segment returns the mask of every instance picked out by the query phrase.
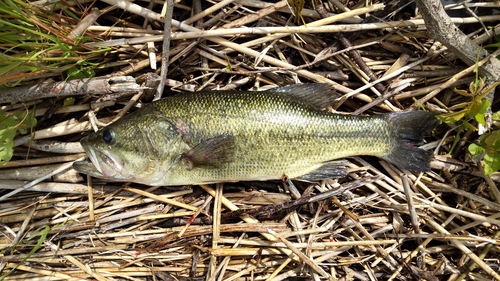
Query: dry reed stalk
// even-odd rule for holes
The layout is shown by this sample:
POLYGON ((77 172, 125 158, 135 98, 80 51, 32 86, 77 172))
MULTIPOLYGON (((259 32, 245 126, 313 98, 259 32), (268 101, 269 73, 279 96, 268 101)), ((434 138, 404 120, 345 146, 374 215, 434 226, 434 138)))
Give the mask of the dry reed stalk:
MULTIPOLYGON (((73 119, 73 122, 68 122, 71 124, 61 124, 50 128, 39 130, 34 132, 33 136, 23 137, 16 139, 14 145, 17 146, 25 144, 28 140, 35 139, 44 139, 51 138, 59 136, 89 131, 92 129, 90 121, 79 122, 81 123, 75 123, 73 119)), ((104 119, 103 122, 108 119, 104 119)))
MULTIPOLYGON (((485 272, 491 276, 496 280, 500 280, 500 276, 497 272, 492 269, 482 260, 465 246, 461 243, 455 240, 453 240, 449 241, 453 244, 485 271, 485 272)), ((439 232, 447 234, 447 231, 440 225, 433 220, 431 219, 426 220, 429 222, 431 226, 435 228, 439 232)))
MULTIPOLYGON (((228 208, 233 211, 235 211, 239 209, 239 208, 230 201, 221 195, 221 202, 228 208)), ((254 224, 259 223, 260 222, 251 216, 244 214, 243 216, 242 214, 242 219, 246 222, 253 225, 254 224)), ((211 195, 215 197, 215 192, 210 186, 206 185, 200 185, 201 187, 211 195)), ((269 240, 273 241, 275 240, 274 236, 272 236, 267 233, 263 233, 261 234, 269 240)))
MULTIPOLYGON (((472 162, 465 161, 466 144, 475 140, 472 133, 462 134, 462 143, 451 152, 457 131, 440 127, 423 147, 438 154, 449 154, 456 158, 437 155, 431 163, 434 172, 416 174, 402 170, 382 160, 359 157, 349 158, 349 177, 319 182, 234 183, 178 189, 106 182, 96 179, 83 183, 81 176, 48 179, 4 198, 0 205, 0 274, 16 268, 5 280, 148 280, 286 280, 294 277, 315 280, 340 279, 403 280, 464 278, 466 274, 477 279, 498 279, 499 194, 494 173, 490 178, 472 162), (30 253, 40 236, 40 229, 47 229, 47 238, 34 253, 30 253), (305 200, 320 194, 327 195, 312 201, 305 200), (344 189, 349 184, 357 188, 344 189)), ((335 85, 344 97, 333 108, 353 115, 407 110, 416 97, 428 110, 442 113, 458 109, 467 100, 451 92, 452 87, 464 88, 475 79, 444 47, 429 41, 422 19, 409 17, 409 10, 392 11, 398 21, 387 22, 382 9, 392 9, 379 3, 365 7, 347 6, 335 0, 329 2, 328 18, 319 20, 319 14, 311 9, 301 10, 307 25, 295 26, 289 22, 290 11, 282 1, 276 4, 253 0, 226 0, 213 3, 194 1, 207 6, 195 8, 176 4, 172 22, 168 78, 163 82, 173 90, 264 89, 274 85, 301 82, 323 82, 335 85), (369 77, 349 55, 355 49, 369 69, 382 79, 369 83, 369 77), (334 48, 337 33, 343 35, 352 47, 334 48), (377 23, 363 22, 367 13, 376 15, 377 23), (354 39, 343 31, 363 31, 354 39), (387 91, 379 91, 374 88, 377 83, 384 83, 387 91)), ((77 104, 61 107, 35 131, 34 138, 49 140, 31 145, 29 156, 24 147, 16 147, 15 159, 0 169, 2 196, 26 183, 7 179, 16 177, 15 173, 31 174, 22 178, 37 179, 33 169, 45 174, 54 169, 50 163, 67 162, 79 157, 81 147, 65 148, 65 144, 76 143, 85 132, 117 119, 147 100, 141 91, 133 97, 119 94, 101 99, 96 97, 77 98, 77 104)), ((92 36, 86 46, 110 46, 108 65, 115 67, 113 75, 132 75, 139 84, 147 85, 146 71, 162 59, 154 48, 160 50, 165 20, 156 5, 165 5, 166 1, 130 2, 105 0, 113 5, 100 10, 110 19, 101 16, 86 32, 92 36)), ((37 107, 36 116, 49 116, 54 109, 46 100, 0 106, 1 110, 12 111, 37 107)), ((482 29, 477 29, 469 34, 475 42, 487 42, 492 35, 482 29)), ((454 18, 457 22, 498 21, 498 16, 454 18)), ((27 74, 22 86, 29 86, 35 74, 27 74)), ((16 145, 28 143, 30 136, 16 139, 16 145)), ((72 6, 77 13, 82 6, 72 6)), ((68 18, 74 27, 79 23, 68 18)))
MULTIPOLYGON (((27 160, 11 161, 2 166, 2 168, 24 167, 28 166, 45 165, 56 163, 71 161, 74 161, 86 155, 84 153, 80 153, 78 154, 60 156, 56 156, 45 158, 40 158, 31 160, 27 160)), ((55 168, 54 169, 53 167, 48 169, 49 171, 53 171, 55 168)), ((10 172, 14 172, 11 169, 10 172)))
MULTIPOLYGON (((373 30, 397 28, 419 25, 424 25, 424 20, 399 21, 383 23, 360 24, 342 25, 326 25, 326 18, 325 21, 319 21, 311 23, 306 26, 270 27, 253 27, 235 28, 219 29, 206 31, 198 30, 182 25, 188 31, 180 33, 174 33, 170 36, 172 40, 180 40, 193 39, 203 37, 207 37, 208 40, 219 40, 212 37, 243 35, 241 34, 255 35, 269 35, 280 34, 275 37, 268 37, 274 40, 295 33, 306 33, 310 34, 319 33, 327 33, 350 32, 365 30, 373 30)), ((132 38, 111 40, 103 42, 93 43, 86 44, 90 47, 107 47, 118 46, 128 44, 138 44, 150 42, 159 42, 163 40, 163 35, 152 35, 147 36, 132 38)), ((478 22, 475 18, 466 18, 468 19, 456 18, 453 23, 460 24, 470 24, 478 22)), ((499 20, 497 16, 487 16, 480 19, 484 22, 499 20)), ((246 51, 242 45, 242 49, 231 44, 232 51, 246 51)), ((334 16, 333 19, 327 18, 328 22, 340 20, 334 16)), ((368 11, 381 8, 376 6, 371 6, 368 11)), ((262 40, 271 41, 263 38, 258 42, 263 44, 262 40)), ((360 14, 365 10, 355 11, 360 14)), ((344 15, 338 18, 344 18, 344 15)))
POLYGON ((156 200, 162 202, 183 208, 193 211, 197 211, 197 208, 174 200, 172 200, 143 191, 143 190, 126 187, 126 188, 123 189, 133 192, 156 200))
MULTIPOLYGON (((92 109, 104 107, 107 107, 115 105, 115 101, 102 101, 104 102, 100 102, 89 104, 85 104, 69 106, 63 107, 58 109, 53 113, 56 114, 61 114, 75 112, 82 111, 86 111, 92 109)), ((35 111, 35 116, 42 116, 50 109, 46 108, 40 108, 35 111)))

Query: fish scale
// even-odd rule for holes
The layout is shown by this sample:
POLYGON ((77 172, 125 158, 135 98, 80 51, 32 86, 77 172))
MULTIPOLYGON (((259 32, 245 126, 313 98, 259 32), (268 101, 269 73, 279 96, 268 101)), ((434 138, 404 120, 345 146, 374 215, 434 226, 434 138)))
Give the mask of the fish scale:
POLYGON ((185 94, 167 98, 149 104, 105 128, 84 138, 81 142, 91 161, 75 164, 76 170, 106 179, 136 182, 151 185, 178 185, 238 181, 278 179, 285 175, 291 178, 302 178, 317 179, 318 175, 322 177, 334 176, 336 171, 327 165, 332 160, 355 155, 370 155, 383 158, 403 168, 415 170, 428 170, 429 152, 413 147, 422 141, 422 136, 430 131, 438 122, 431 113, 417 111, 367 116, 342 115, 319 110, 328 100, 323 98, 331 92, 324 83, 287 86, 263 92, 217 91, 185 94), (103 134, 112 134, 114 142, 108 143, 103 140, 103 134))

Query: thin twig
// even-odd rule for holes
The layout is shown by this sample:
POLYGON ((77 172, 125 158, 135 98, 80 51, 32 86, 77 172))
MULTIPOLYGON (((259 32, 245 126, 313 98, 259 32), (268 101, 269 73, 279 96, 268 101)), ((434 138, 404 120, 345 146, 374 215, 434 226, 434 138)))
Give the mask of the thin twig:
POLYGON ((170 48, 171 32, 170 34, 173 19, 172 18, 174 6, 173 0, 165 0, 166 10, 164 20, 164 33, 163 37, 162 56, 162 61, 160 77, 160 84, 158 85, 157 92, 155 96, 154 101, 160 99, 163 93, 166 82, 167 77, 170 54, 170 48))

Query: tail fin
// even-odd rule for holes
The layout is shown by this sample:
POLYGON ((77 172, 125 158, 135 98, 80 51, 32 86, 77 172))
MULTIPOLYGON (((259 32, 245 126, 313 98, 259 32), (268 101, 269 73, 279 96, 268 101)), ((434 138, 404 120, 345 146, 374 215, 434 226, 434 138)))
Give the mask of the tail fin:
POLYGON ((424 136, 429 134, 440 122, 432 113, 421 111, 411 111, 409 112, 403 112, 391 113, 386 115, 387 120, 393 129, 394 144, 391 152, 383 158, 401 168, 419 172, 430 171, 429 162, 433 153, 418 148, 422 143, 424 136))

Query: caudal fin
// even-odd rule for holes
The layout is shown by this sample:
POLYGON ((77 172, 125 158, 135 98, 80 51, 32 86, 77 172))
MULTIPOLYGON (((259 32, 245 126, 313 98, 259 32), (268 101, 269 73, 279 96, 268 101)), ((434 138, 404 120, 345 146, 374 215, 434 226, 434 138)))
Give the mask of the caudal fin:
POLYGON ((423 137, 431 132, 440 122, 432 113, 421 111, 411 111, 409 112, 400 112, 387 114, 387 120, 393 129, 393 133, 394 143, 391 152, 383 158, 401 168, 419 172, 430 171, 429 162, 433 153, 428 151, 418 148, 423 142, 423 137))

